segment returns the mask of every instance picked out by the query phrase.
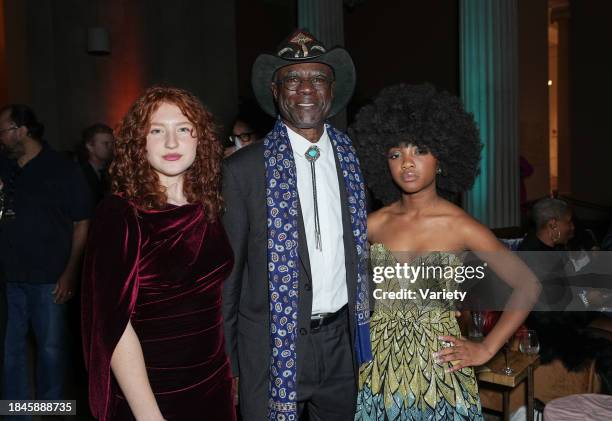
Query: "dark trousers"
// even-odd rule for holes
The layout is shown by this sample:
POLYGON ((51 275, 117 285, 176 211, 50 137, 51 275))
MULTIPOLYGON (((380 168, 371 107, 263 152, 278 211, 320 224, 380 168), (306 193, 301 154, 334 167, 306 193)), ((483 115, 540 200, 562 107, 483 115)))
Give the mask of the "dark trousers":
POLYGON ((344 317, 332 323, 319 329, 310 331, 305 340, 301 342, 302 347, 298 352, 298 378, 297 397, 299 418, 311 421, 345 421, 354 419, 356 402, 356 382, 349 331, 348 319, 344 317))
MULTIPOLYGON (((356 377, 349 331, 349 324, 346 316, 318 329, 303 328, 298 330, 297 365, 297 398, 299 419, 307 421, 346 421, 354 419, 356 402, 356 377)), ((252 364, 247 357, 243 357, 244 364, 241 368, 240 387, 240 408, 242 421, 267 421, 268 406, 269 367, 252 364)), ((243 349, 250 352, 246 342, 243 349)))
MULTIPOLYGON (((64 375, 66 362, 65 313, 65 305, 54 303, 53 292, 55 284, 6 283, 6 289, 8 308, 8 321, 5 342, 3 399, 30 399, 31 387, 29 383, 27 335, 31 323, 36 341, 36 352, 37 356, 36 371, 37 376, 36 389, 36 399, 63 399, 64 375)), ((30 418, 29 416, 15 417, 24 421, 30 418)))

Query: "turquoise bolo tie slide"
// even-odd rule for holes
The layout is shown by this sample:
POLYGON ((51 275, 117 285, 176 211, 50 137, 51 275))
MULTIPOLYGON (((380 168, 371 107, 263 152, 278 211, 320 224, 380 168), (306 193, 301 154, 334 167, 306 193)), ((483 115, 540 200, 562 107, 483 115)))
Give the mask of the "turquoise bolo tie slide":
POLYGON ((322 252, 322 245, 320 225, 320 221, 319 217, 317 196, 316 181, 315 164, 316 160, 320 157, 320 150, 317 146, 313 145, 308 148, 305 153, 305 157, 310 163, 312 179, 312 186, 314 203, 315 219, 315 235, 316 249, 322 252))
POLYGON ((305 155, 306 159, 312 163, 318 159, 320 155, 320 149, 316 146, 312 145, 314 146, 309 147, 305 153, 305 155))

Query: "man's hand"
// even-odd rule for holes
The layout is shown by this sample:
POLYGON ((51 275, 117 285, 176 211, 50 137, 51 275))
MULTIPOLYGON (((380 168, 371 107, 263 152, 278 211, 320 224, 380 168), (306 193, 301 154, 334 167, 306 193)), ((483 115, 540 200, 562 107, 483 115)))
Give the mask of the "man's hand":
POLYGON ((77 283, 80 279, 80 267, 82 256, 85 246, 89 224, 89 220, 84 220, 73 222, 73 234, 71 252, 68 262, 53 291, 55 303, 59 304, 63 304, 74 296, 77 283))
POLYGON ((586 297, 588 304, 588 308, 595 310, 606 305, 606 302, 612 298, 612 294, 600 290, 594 289, 589 289, 586 293, 586 297))
POLYGON ((74 293, 77 283, 77 278, 76 274, 69 272, 64 272, 60 277, 53 291, 54 297, 54 302, 57 304, 63 304, 73 297, 74 293))

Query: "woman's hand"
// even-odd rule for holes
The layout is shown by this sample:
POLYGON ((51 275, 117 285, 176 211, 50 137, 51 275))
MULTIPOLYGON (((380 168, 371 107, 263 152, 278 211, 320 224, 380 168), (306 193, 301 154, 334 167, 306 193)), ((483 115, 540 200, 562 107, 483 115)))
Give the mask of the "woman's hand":
POLYGON ((438 339, 452 344, 452 346, 445 348, 433 353, 434 360, 439 364, 453 361, 452 366, 445 371, 450 372, 459 370, 465 367, 482 365, 491 359, 496 354, 480 342, 473 342, 463 338, 459 338, 452 336, 440 336, 438 339))

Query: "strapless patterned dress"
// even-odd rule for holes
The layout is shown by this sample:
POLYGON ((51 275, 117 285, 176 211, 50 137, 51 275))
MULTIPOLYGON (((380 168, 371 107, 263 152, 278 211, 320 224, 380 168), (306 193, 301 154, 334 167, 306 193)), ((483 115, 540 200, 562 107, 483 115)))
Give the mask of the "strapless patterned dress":
MULTIPOLYGON (((461 336, 454 312, 454 300, 428 298, 430 293, 458 290, 458 286, 453 279, 431 276, 433 271, 426 276, 418 276, 407 281, 405 275, 386 277, 373 287, 380 290, 375 294, 380 298, 382 292, 396 292, 408 289, 414 291, 414 299, 374 299, 374 310, 371 320, 371 340, 373 360, 360 368, 356 416, 354 421, 483 420, 475 375, 471 366, 452 373, 445 372, 451 363, 438 364, 431 355, 445 346, 437 337, 443 335, 461 336), (427 299, 421 296, 419 291, 428 292, 427 299)), ((435 252, 408 259, 406 263, 411 266, 448 268, 461 266, 462 262, 458 254, 435 252)), ((403 265, 383 244, 374 244, 370 250, 371 267, 396 267, 397 262, 403 265)))

